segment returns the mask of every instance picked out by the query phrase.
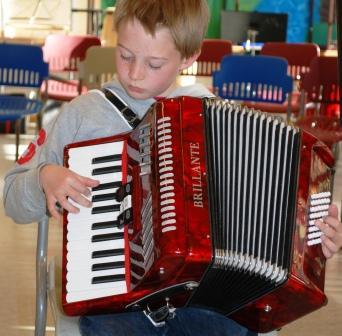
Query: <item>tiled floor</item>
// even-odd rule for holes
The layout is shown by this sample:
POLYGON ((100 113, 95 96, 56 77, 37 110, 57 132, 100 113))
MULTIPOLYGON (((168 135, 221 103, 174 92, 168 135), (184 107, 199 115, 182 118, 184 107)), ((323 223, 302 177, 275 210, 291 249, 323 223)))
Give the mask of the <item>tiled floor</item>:
MULTIPOLYGON (((0 284, 0 335, 9 336, 26 336, 34 334, 33 330, 35 311, 35 252, 37 228, 36 224, 22 225, 17 225, 4 215, 1 195, 0 222, 0 263, 1 267, 0 284)), ((338 253, 333 259, 329 260, 326 275, 326 292, 329 298, 329 305, 283 328, 280 332, 280 336, 298 335, 303 336, 341 336, 342 324, 342 253, 338 253)), ((0 173, 1 177, 0 188, 2 192, 4 173, 12 166, 14 157, 14 137, 10 135, 0 135, 0 173)), ((51 220, 49 236, 49 256, 60 255, 61 251, 61 225, 51 220)), ((335 193, 336 201, 341 205, 342 193, 342 158, 339 162, 335 183, 335 193)), ((48 330, 47 335, 53 335, 53 320, 49 314, 48 321, 48 330)), ((28 142, 32 137, 26 136, 23 142, 28 142)))

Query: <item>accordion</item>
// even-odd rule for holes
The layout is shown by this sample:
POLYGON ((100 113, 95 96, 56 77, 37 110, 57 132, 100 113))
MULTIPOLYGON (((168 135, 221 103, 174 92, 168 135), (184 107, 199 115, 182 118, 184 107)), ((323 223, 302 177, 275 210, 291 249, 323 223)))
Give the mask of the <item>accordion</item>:
POLYGON ((67 315, 78 315, 141 310, 150 311, 164 306, 181 307, 187 306, 204 307, 220 312, 252 330, 262 332, 273 330, 317 309, 328 302, 324 293, 325 260, 320 247, 320 231, 314 226, 314 221, 326 215, 331 199, 333 157, 329 149, 314 137, 269 115, 214 98, 179 97, 160 101, 153 105, 138 126, 130 132, 111 137, 70 144, 64 150, 65 165, 79 174, 100 180, 100 185, 92 190, 92 208, 81 208, 78 214, 64 213, 63 228, 62 305, 67 315))

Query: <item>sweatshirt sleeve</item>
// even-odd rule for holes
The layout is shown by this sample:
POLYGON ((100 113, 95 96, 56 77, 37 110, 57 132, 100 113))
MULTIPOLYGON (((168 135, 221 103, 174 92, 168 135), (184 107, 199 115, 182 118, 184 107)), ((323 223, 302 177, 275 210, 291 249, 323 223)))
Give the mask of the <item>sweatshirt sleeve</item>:
POLYGON ((26 150, 11 170, 6 174, 5 180, 3 200, 6 215, 10 217, 17 223, 29 223, 39 221, 47 212, 45 195, 39 184, 39 172, 42 167, 47 164, 52 164, 63 165, 63 150, 65 145, 72 142, 78 129, 80 121, 70 104, 66 104, 56 119, 51 122, 46 128, 41 130, 37 136, 29 145, 26 150))

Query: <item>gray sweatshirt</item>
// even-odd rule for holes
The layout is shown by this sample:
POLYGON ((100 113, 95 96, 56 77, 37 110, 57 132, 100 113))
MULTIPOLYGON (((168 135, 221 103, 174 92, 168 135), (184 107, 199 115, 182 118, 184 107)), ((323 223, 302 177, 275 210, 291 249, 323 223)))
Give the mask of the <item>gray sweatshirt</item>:
MULTIPOLYGON (((48 125, 45 130, 46 138, 43 144, 38 138, 31 143, 31 153, 34 148, 34 154, 32 158, 21 164, 16 163, 13 169, 9 171, 5 177, 4 196, 4 205, 6 214, 18 223, 29 223, 39 221, 47 212, 45 195, 39 184, 38 177, 40 168, 46 164, 52 164, 63 165, 63 148, 68 144, 80 141, 110 136, 130 131, 128 124, 99 90, 93 90, 64 105, 57 118, 48 125)), ((155 103, 155 99, 136 100, 129 97, 118 81, 116 80, 104 85, 118 94, 138 116, 141 120, 151 105, 155 103)), ((212 97, 212 93, 201 85, 197 84, 178 88, 168 97, 186 96, 203 97, 212 97)))

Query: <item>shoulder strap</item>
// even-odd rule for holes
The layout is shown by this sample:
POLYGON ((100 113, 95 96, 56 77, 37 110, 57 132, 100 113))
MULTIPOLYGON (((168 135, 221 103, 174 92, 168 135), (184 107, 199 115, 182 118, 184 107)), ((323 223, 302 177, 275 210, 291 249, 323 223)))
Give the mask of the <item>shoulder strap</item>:
POLYGON ((102 88, 101 90, 104 94, 107 99, 118 109, 129 124, 133 129, 140 123, 140 120, 136 114, 136 113, 131 110, 128 106, 128 105, 123 102, 115 93, 110 90, 106 88, 102 88))

